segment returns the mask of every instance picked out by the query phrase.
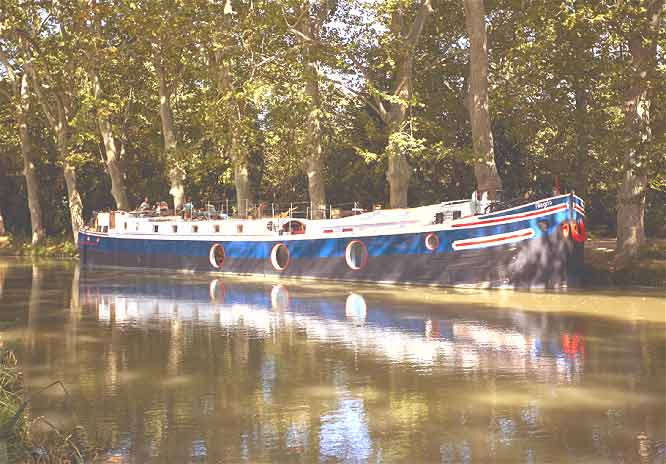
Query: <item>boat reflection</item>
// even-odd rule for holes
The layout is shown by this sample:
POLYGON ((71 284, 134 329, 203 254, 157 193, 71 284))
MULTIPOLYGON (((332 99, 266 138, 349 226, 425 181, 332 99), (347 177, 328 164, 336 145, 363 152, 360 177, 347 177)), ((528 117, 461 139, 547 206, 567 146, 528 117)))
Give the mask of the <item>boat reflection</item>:
MULTIPOLYGON (((84 270, 39 266, 15 266, 7 271, 0 303, 5 320, 19 321, 20 329, 2 336, 16 337, 27 391, 34 391, 56 379, 65 381, 87 434, 109 444, 105 462, 637 462, 636 449, 663 460, 664 412, 664 325, 551 310, 558 306, 566 309, 574 296, 549 295, 530 299, 535 309, 486 305, 485 300, 521 298, 518 292, 467 294, 444 292, 432 301, 417 290, 389 291, 369 286, 349 287, 311 284, 272 285, 266 281, 232 278, 205 280, 197 276, 84 270)), ((61 402, 47 396, 32 402, 32 413, 62 418, 61 402)), ((622 311, 627 301, 619 296, 614 308, 622 311)))
MULTIPOLYGON (((134 286, 112 287, 83 282, 81 286, 82 300, 96 307, 98 320, 106 323, 140 325, 158 321, 169 321, 173 330, 183 323, 206 324, 224 328, 244 328, 255 338, 266 338, 286 330, 303 332, 311 342, 332 343, 360 353, 418 369, 453 368, 472 373, 491 365, 498 371, 532 373, 539 378, 566 383, 580 381, 584 366, 585 350, 584 334, 577 332, 545 333, 543 316, 512 312, 510 317, 487 320, 466 318, 465 314, 445 312, 446 320, 434 312, 426 313, 393 307, 385 302, 369 305, 359 293, 348 293, 344 299, 328 295, 324 298, 290 291, 285 285, 280 284, 267 288, 229 283, 216 279, 207 283, 177 283, 167 288, 151 281, 139 282, 134 286)), ((551 330, 553 324, 544 324, 551 330)))

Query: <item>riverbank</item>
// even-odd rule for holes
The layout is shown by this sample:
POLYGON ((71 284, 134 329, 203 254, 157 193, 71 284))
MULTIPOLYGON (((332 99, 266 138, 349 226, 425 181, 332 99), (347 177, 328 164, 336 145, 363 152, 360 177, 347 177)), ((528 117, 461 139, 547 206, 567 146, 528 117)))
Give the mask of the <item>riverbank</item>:
POLYGON ((59 237, 46 239, 43 243, 37 246, 33 246, 29 241, 20 239, 10 236, 2 236, 0 239, 0 256, 28 257, 59 258, 76 258, 78 255, 78 250, 73 241, 59 237))
POLYGON ((0 463, 15 462, 25 454, 26 432, 24 421, 20 420, 23 409, 23 396, 21 374, 12 351, 4 349, 0 346, 0 463))
MULTIPOLYGON (((13 350, 4 346, 0 336, 0 464, 13 463, 45 462, 54 463, 90 462, 100 452, 89 445, 85 429, 77 423, 63 430, 44 417, 32 417, 30 410, 30 403, 24 389, 22 371, 13 350)), ((62 388, 69 402, 69 395, 62 383, 55 382, 36 392, 38 394, 47 392, 54 388, 62 388)))
POLYGON ((606 238, 588 240, 585 245, 585 284, 592 286, 637 286, 666 287, 666 239, 652 239, 642 248, 639 257, 631 262, 625 267, 618 269, 615 265, 615 258, 616 242, 615 238, 606 238))

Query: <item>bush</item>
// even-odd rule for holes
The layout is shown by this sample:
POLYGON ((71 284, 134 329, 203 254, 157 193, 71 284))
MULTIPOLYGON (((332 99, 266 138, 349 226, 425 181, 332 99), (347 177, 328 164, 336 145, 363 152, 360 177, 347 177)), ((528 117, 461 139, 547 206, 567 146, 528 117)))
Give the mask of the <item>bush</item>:
POLYGON ((10 237, 9 248, 15 255, 29 257, 43 257, 70 258, 78 256, 78 250, 73 241, 60 237, 47 238, 41 244, 34 246, 28 241, 14 237, 10 237))

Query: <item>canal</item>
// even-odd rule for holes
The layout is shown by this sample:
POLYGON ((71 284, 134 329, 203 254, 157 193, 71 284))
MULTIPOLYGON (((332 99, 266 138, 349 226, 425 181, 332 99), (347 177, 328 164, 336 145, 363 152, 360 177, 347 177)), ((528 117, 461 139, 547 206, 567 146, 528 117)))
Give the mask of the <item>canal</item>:
POLYGON ((464 462, 642 462, 664 462, 666 454, 666 310, 663 290, 594 290, 556 293, 408 288, 231 278, 203 275, 79 269, 75 263, 4 261, 0 261, 0 342, 15 346, 28 394, 55 380, 63 380, 73 398, 73 409, 66 408, 58 391, 35 398, 30 412, 62 425, 78 420, 90 438, 108 449, 107 462, 464 462))

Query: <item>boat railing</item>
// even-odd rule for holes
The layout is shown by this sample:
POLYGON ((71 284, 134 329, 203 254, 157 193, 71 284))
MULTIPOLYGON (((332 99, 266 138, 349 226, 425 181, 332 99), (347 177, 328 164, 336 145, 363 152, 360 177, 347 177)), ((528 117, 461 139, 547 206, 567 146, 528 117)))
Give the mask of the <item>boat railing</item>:
MULTIPOLYGON (((251 219, 263 219, 270 218, 275 220, 284 219, 306 219, 310 220, 319 219, 330 219, 360 214, 370 210, 363 207, 360 202, 348 202, 315 206, 313 202, 305 201, 298 201, 282 202, 255 200, 253 201, 246 200, 244 205, 245 215, 238 214, 238 201, 231 202, 226 199, 223 203, 216 203, 220 205, 219 210, 228 218, 251 219)), ((375 205, 372 209, 380 209, 380 205, 375 205)), ((215 205, 215 201, 209 203, 215 205)))
MULTIPOLYGON (((191 204, 180 211, 175 212, 171 210, 159 212, 152 208, 148 210, 137 209, 126 213, 131 217, 145 219, 151 222, 173 220, 174 216, 179 216, 185 220, 193 220, 260 219, 271 219, 277 221, 284 219, 303 219, 307 220, 322 219, 335 219, 357 215, 372 211, 383 210, 383 205, 375 204, 369 207, 358 201, 334 203, 317 206, 308 201, 299 201, 281 202, 246 199, 242 205, 245 214, 239 214, 238 201, 225 199, 223 200, 210 200, 205 202, 200 206, 191 204)), ((469 203, 471 200, 455 200, 440 203, 439 206, 444 208, 469 203)))

